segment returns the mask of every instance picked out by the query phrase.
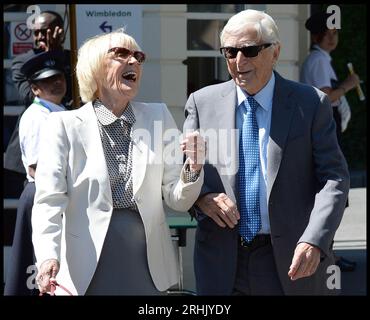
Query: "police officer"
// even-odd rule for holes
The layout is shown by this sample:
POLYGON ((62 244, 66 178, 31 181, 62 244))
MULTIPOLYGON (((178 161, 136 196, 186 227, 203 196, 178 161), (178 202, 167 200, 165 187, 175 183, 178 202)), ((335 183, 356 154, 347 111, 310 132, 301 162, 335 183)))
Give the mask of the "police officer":
MULTIPOLYGON (((64 70, 66 75, 67 85, 67 92, 64 97, 63 102, 67 109, 70 109, 72 105, 72 86, 70 60, 70 51, 63 49, 65 35, 63 27, 64 23, 63 18, 57 13, 53 11, 43 11, 36 18, 32 29, 34 44, 34 48, 23 54, 16 56, 12 63, 12 79, 17 89, 22 102, 26 108, 33 102, 34 95, 30 87, 27 77, 22 70, 24 63, 39 53, 59 50, 63 52, 64 66, 64 70)), ((9 141, 4 157, 4 168, 10 171, 6 171, 8 177, 15 180, 12 188, 15 189, 14 185, 19 184, 18 180, 24 181, 24 171, 21 158, 21 153, 19 147, 18 131, 20 116, 17 122, 12 135, 9 141)), ((19 190, 14 190, 10 192, 18 194, 19 190)))
POLYGON ((21 118, 19 124, 19 139, 23 165, 27 175, 27 182, 19 200, 16 224, 10 260, 4 291, 4 295, 28 295, 36 293, 34 285, 30 279, 36 270, 33 270, 34 260, 32 241, 31 217, 35 188, 34 178, 37 165, 39 144, 42 130, 42 126, 51 112, 65 111, 65 107, 61 103, 66 93, 66 81, 64 73, 64 55, 62 51, 50 51, 40 53, 29 58, 23 65, 21 70, 25 75, 28 81, 33 94, 35 97, 32 104, 26 109, 21 118))

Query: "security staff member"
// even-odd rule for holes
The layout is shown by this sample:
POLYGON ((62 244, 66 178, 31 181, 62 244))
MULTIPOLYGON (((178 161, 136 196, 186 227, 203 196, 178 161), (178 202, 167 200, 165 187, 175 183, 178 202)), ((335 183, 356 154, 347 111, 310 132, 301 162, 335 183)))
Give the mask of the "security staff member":
POLYGON ((35 97, 32 104, 28 107, 21 117, 19 125, 19 138, 23 164, 27 174, 27 182, 19 200, 17 212, 17 217, 12 249, 4 291, 4 295, 28 295, 36 293, 29 278, 35 270, 31 269, 34 264, 34 256, 32 240, 31 215, 35 190, 34 178, 37 165, 40 134, 42 127, 48 116, 52 112, 64 111, 65 109, 61 102, 66 93, 66 81, 64 73, 64 56, 62 51, 51 51, 37 54, 26 61, 21 70, 25 75, 29 81, 30 87, 35 97))
MULTIPOLYGON (((65 37, 65 32, 63 28, 64 24, 63 18, 57 13, 53 11, 43 11, 36 18, 32 29, 34 45, 34 48, 26 52, 15 57, 12 63, 12 79, 18 91, 21 101, 27 108, 33 101, 34 95, 31 89, 26 75, 22 72, 24 63, 39 53, 59 50, 63 52, 64 66, 64 71, 66 76, 67 86, 67 91, 63 99, 63 103, 67 109, 71 109, 72 103, 72 87, 70 57, 70 51, 62 48, 65 37)), ((12 176, 16 179, 24 179, 24 171, 21 159, 21 153, 19 147, 18 130, 19 126, 20 116, 17 122, 7 147, 4 157, 4 168, 11 171, 12 176)))
MULTIPOLYGON (((349 75, 344 81, 339 82, 331 63, 332 59, 330 53, 337 48, 339 40, 338 29, 329 29, 327 25, 327 20, 332 15, 324 12, 318 12, 310 17, 305 24, 306 29, 310 31, 311 35, 311 49, 309 54, 302 65, 300 80, 302 82, 316 87, 327 94, 330 100, 333 110, 333 116, 336 123, 336 132, 338 141, 341 146, 342 134, 346 129, 351 116, 351 111, 345 95, 349 91, 356 87, 359 83, 359 78, 357 74, 349 75)), ((341 271, 353 271, 357 263, 338 256, 335 256, 336 265, 340 267, 341 271)), ((348 199, 346 205, 348 208, 348 199)))
POLYGON ((337 125, 337 132, 339 143, 341 134, 346 128, 350 119, 351 114, 349 106, 345 97, 346 93, 356 87, 359 83, 359 78, 357 74, 349 75, 344 81, 339 82, 336 74, 331 64, 332 59, 330 53, 337 48, 339 40, 338 29, 328 29, 327 24, 327 20, 331 14, 320 12, 313 15, 306 21, 305 26, 311 33, 311 49, 309 54, 303 63, 300 76, 300 81, 318 88, 327 94, 332 104, 334 117, 337 125))

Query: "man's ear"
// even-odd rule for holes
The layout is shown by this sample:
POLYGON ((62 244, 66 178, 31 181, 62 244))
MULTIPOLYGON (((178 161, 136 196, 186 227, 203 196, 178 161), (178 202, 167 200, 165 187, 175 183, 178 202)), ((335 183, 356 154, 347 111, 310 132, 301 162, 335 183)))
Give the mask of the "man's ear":
POLYGON ((319 42, 319 34, 311 34, 311 43, 316 44, 320 43, 319 42))
POLYGON ((274 45, 273 61, 273 65, 275 66, 279 58, 280 53, 281 45, 282 44, 278 43, 274 45))
POLYGON ((40 92, 40 88, 36 85, 38 84, 32 83, 30 83, 30 87, 34 96, 38 96, 40 92))

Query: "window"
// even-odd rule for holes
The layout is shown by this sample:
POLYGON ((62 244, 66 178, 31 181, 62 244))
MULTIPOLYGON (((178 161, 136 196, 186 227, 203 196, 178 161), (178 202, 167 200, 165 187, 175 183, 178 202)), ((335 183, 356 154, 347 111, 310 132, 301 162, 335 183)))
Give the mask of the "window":
POLYGON ((230 78, 225 60, 222 56, 219 51, 220 44, 219 39, 219 35, 227 21, 232 15, 244 9, 245 5, 219 4, 204 4, 199 5, 195 4, 187 5, 187 58, 185 62, 188 68, 188 95, 197 90, 205 86, 229 80, 230 78))
POLYGON ((218 50, 219 46, 219 35, 226 22, 222 20, 206 20, 188 19, 187 24, 187 50, 218 50))
POLYGON ((214 84, 226 81, 231 79, 228 72, 225 60, 223 57, 189 57, 186 62, 188 69, 188 96, 193 92, 205 86, 214 84))

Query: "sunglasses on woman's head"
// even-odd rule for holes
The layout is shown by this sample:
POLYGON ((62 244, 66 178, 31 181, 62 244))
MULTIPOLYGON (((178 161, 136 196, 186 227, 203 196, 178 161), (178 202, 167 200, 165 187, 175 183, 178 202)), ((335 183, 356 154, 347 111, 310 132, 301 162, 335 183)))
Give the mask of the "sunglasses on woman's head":
POLYGON ((224 47, 220 48, 221 55, 222 53, 226 59, 235 59, 239 51, 241 51, 245 57, 256 57, 259 53, 262 50, 272 45, 271 43, 267 43, 265 44, 253 46, 248 46, 237 48, 239 47, 224 47))
POLYGON ((108 53, 113 52, 116 58, 121 58, 126 59, 131 56, 132 56, 137 60, 139 64, 141 64, 145 62, 146 56, 144 52, 138 51, 132 51, 126 48, 122 47, 113 47, 108 50, 108 53))

